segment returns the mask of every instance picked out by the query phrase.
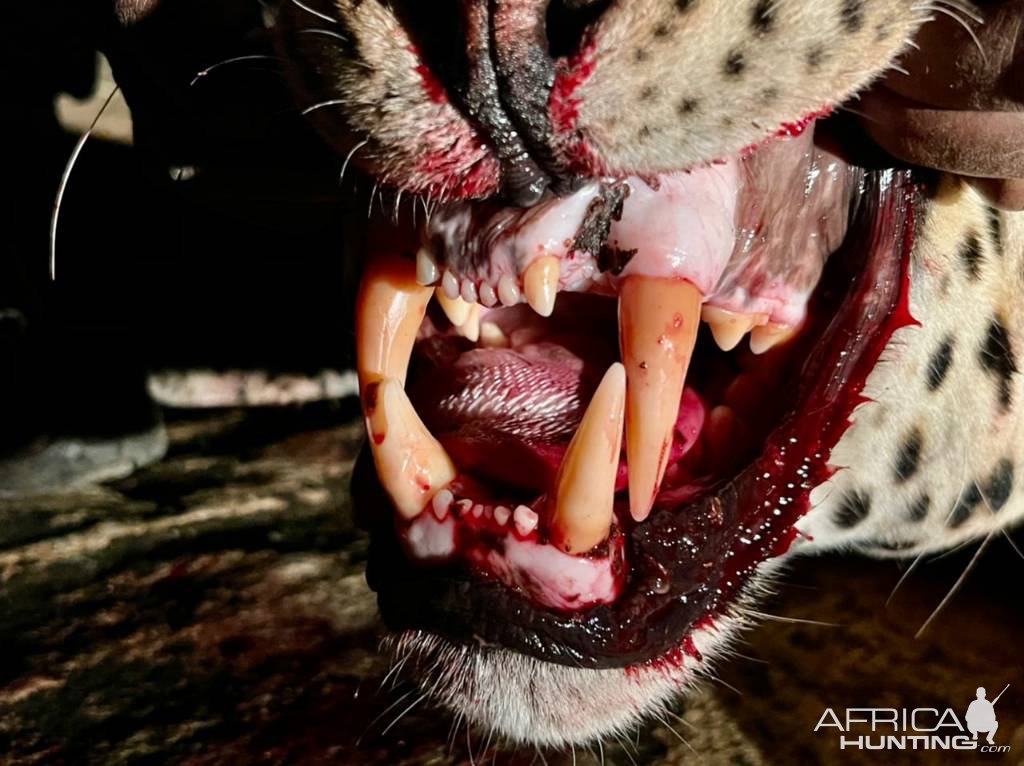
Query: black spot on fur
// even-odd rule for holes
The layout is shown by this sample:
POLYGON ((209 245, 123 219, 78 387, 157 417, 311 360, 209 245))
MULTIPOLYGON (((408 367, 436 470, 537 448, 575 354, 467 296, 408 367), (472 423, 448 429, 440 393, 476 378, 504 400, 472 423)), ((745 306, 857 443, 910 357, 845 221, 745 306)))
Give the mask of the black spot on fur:
POLYGON ((982 367, 988 372, 996 377, 999 390, 999 403, 1002 410, 1008 409, 1012 401, 1012 385, 1013 377, 1018 371, 1018 367, 1008 331, 997 316, 990 323, 985 339, 979 352, 979 360, 982 367))
POLYGON ((955 344, 954 340, 951 336, 947 336, 929 360, 927 371, 927 385, 929 390, 934 391, 941 386, 952 364, 955 344))
POLYGON ((963 525, 970 517, 974 510, 980 503, 982 499, 982 493, 976 482, 972 482, 964 491, 958 500, 956 505, 952 511, 947 523, 950 528, 955 529, 963 525))
POLYGON ((638 48, 634 50, 633 58, 635 62, 642 63, 646 61, 649 57, 649 52, 644 48, 638 48))
POLYGON ((888 39, 892 28, 892 20, 884 22, 879 22, 875 28, 875 40, 878 44, 888 39))
POLYGON ((911 478, 918 471, 923 444, 923 436, 919 428, 913 428, 900 446, 894 470, 896 482, 901 483, 911 478))
POLYGON ((647 85, 642 88, 639 94, 639 99, 645 102, 652 101, 658 93, 658 88, 654 85, 647 85))
POLYGON ((676 111, 681 116, 689 115, 697 111, 699 107, 699 100, 692 98, 683 98, 677 105, 676 111))
POLYGON ((732 76, 738 76, 742 74, 746 68, 746 63, 744 55, 741 51, 733 50, 727 57, 724 64, 724 70, 727 75, 732 76))
POLYGON ((1006 503, 1012 493, 1014 478, 1014 465, 1009 459, 1002 459, 986 481, 982 489, 990 509, 994 512, 998 512, 1006 503))
POLYGON ((840 17, 842 26, 845 31, 851 34, 855 34, 863 28, 864 20, 864 4, 863 0, 843 0, 840 12, 840 17))
POLYGON ((695 3, 695 0, 673 0, 677 11, 682 12, 688 11, 695 3))
POLYGON ((752 13, 751 24, 755 32, 759 34, 765 34, 771 31, 774 25, 774 0, 757 0, 752 13))
POLYGON ((824 47, 820 45, 816 45, 807 51, 805 58, 808 68, 812 72, 818 70, 825 59, 826 55, 826 51, 824 47))
POLYGON ((964 263, 968 276, 972 281, 976 281, 980 277, 983 258, 980 241, 976 232, 971 232, 960 246, 959 253, 959 257, 964 263))
POLYGON ((931 497, 927 493, 923 493, 911 504, 907 511, 907 518, 910 522, 919 523, 923 521, 928 515, 931 504, 931 497))
POLYGON ((667 23, 662 22, 655 26, 653 32, 653 36, 658 39, 663 39, 671 35, 672 27, 667 23))
POLYGON ((761 97, 762 104, 767 106, 770 105, 776 101, 779 95, 778 88, 771 86, 762 90, 761 97))
POLYGON ((842 500, 834 518, 835 524, 841 528, 846 529, 852 528, 859 524, 869 515, 871 507, 871 495, 865 492, 855 490, 846 494, 842 500))
POLYGON ((1002 217, 1000 212, 996 207, 989 206, 987 209, 987 214, 989 229, 994 251, 998 257, 1002 257, 1004 253, 1003 244, 1002 217))
POLYGON ((652 134, 652 130, 650 126, 645 125, 640 127, 637 133, 637 138, 641 141, 645 141, 650 138, 652 134))

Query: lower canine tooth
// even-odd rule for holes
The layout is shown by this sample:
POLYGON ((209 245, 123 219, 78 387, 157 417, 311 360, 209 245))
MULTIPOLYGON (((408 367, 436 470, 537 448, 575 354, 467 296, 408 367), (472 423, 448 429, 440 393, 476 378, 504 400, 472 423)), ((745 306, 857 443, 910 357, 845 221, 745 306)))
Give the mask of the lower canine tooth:
POLYGON ((702 295, 692 283, 681 279, 643 276, 630 276, 623 281, 620 291, 619 317, 621 350, 628 380, 626 411, 626 446, 631 514, 635 520, 642 521, 648 516, 665 471, 681 397, 700 323, 702 295))
POLYGON ((458 327, 465 323, 470 313, 471 306, 460 297, 450 298, 443 289, 439 288, 435 291, 438 302, 445 314, 454 326, 458 327))
POLYGON ((405 392, 402 383, 394 378, 386 378, 368 386, 362 394, 372 454, 381 483, 401 516, 407 519, 415 518, 431 500, 456 477, 455 467, 445 451, 422 422, 405 392))
POLYGON ((770 323, 756 328, 751 332, 750 348, 753 353, 759 355, 765 353, 773 348, 790 340, 796 333, 798 328, 774 323, 770 323))
POLYGON ((527 268, 523 278, 525 295, 528 303, 535 312, 544 317, 548 317, 553 313, 560 276, 560 260, 554 256, 544 256, 537 259, 527 268))
POLYGON ((744 336, 756 326, 763 323, 766 318, 763 314, 746 314, 734 312, 712 306, 704 306, 702 310, 702 320, 708 324, 717 345, 724 351, 731 351, 740 343, 744 336))
POLYGON ((440 277, 440 272, 432 251, 425 247, 421 247, 417 253, 416 262, 416 270, 417 282, 424 286, 432 285, 437 282, 440 277))
POLYGON ((415 264, 411 260, 395 255, 374 257, 367 265, 357 299, 357 365, 361 387, 382 378, 393 378, 404 384, 413 345, 434 289, 417 284, 415 264))
POLYGON ((481 308, 480 304, 475 303, 469 306, 469 312, 467 318, 461 325, 457 327, 457 333, 462 336, 473 342, 477 342, 480 336, 481 324, 480 318, 481 308))
POLYGON ((590 403, 563 459, 557 478, 553 513, 550 524, 552 542, 565 551, 575 554, 585 553, 607 538, 612 523, 616 474, 621 452, 626 390, 625 368, 617 362, 609 368, 590 403))

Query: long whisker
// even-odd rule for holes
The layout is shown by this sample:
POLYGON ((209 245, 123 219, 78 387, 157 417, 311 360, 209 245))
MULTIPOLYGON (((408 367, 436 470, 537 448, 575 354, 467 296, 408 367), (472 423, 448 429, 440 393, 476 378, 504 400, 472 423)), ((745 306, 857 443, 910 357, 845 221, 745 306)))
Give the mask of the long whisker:
POLYGON ((279 61, 278 57, 264 54, 252 54, 230 58, 212 65, 198 72, 190 82, 189 86, 192 87, 200 80, 220 68, 226 66, 249 61, 264 60, 268 60, 279 61))
POLYGON ((62 174, 55 199, 50 223, 49 240, 49 272, 51 281, 56 281, 56 241, 60 210, 71 173, 86 143, 93 133, 99 121, 115 97, 120 91, 120 87, 115 85, 105 100, 88 128, 77 141, 62 174))
POLYGON ((332 24, 338 24, 337 20, 323 13, 312 8, 300 0, 291 0, 292 4, 304 11, 325 21, 332 24))
POLYGON ((922 625, 915 635, 915 639, 920 638, 930 625, 937 617, 960 589, 971 571, 977 563, 981 555, 994 537, 996 531, 992 530, 984 539, 972 557, 966 568, 950 589, 946 595, 927 619, 922 625))
POLYGON ((320 102, 319 102, 301 110, 301 115, 305 116, 319 109, 330 106, 342 105, 346 102, 342 99, 332 99, 320 102))

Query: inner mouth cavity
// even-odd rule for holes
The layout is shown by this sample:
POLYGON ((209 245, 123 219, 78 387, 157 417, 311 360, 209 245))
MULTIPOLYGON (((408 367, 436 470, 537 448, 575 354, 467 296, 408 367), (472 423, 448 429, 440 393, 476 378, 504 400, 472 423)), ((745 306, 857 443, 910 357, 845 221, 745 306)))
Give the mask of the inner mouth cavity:
POLYGON ((526 210, 462 202, 437 209, 420 229, 416 256, 392 246, 370 258, 357 305, 358 366, 371 450, 381 486, 397 512, 398 535, 407 558, 424 565, 459 566, 486 580, 499 582, 543 607, 569 612, 617 601, 629 575, 626 533, 654 513, 691 502, 731 477, 753 458, 793 402, 791 375, 807 351, 808 305, 828 260, 844 241, 851 212, 863 191, 865 174, 815 147, 809 133, 776 141, 751 154, 689 171, 654 177, 594 180, 567 198, 550 199, 526 210))

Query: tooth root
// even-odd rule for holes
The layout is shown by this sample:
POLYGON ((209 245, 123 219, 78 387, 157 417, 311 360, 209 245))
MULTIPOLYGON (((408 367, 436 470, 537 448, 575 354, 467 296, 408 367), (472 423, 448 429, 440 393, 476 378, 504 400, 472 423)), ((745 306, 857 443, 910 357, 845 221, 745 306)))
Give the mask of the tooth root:
POLYGON ((435 258, 432 251, 426 247, 421 247, 417 253, 416 262, 416 275, 417 281, 420 285, 427 286, 434 285, 440 278, 440 272, 435 258))
POLYGON ((716 344, 724 351, 731 351, 742 341, 743 337, 755 327, 765 321, 765 316, 761 314, 745 314, 731 311, 711 306, 704 306, 702 310, 702 320, 708 324, 716 344))
POLYGON ((681 397, 700 323, 702 295, 692 283, 681 279, 639 276, 625 278, 621 286, 619 310, 621 352, 628 380, 626 411, 626 446, 631 514, 635 520, 642 521, 648 516, 665 471, 681 397))
POLYGON ((416 280, 416 267, 412 260, 395 255, 374 257, 368 264, 359 288, 356 327, 358 356, 357 365, 361 387, 382 378, 394 378, 404 384, 413 347, 427 308, 433 289, 419 285, 416 280))
POLYGON ((552 542, 565 551, 575 554, 585 553, 607 538, 612 523, 616 473, 621 452, 626 392, 626 374, 623 366, 617 362, 610 367, 596 391, 562 461, 557 477, 553 511, 550 527, 552 542))
POLYGON ((549 317, 553 313, 560 276, 560 263, 558 258, 554 256, 544 256, 535 260, 527 269, 523 276, 524 290, 527 302, 535 312, 544 317, 549 317))
POLYGON ((472 307, 460 297, 450 298, 443 289, 436 289, 436 295, 438 302, 445 314, 451 322, 453 326, 458 327, 464 324, 469 316, 472 307))
POLYGON ((751 332, 750 345, 751 351, 757 355, 763 354, 772 349, 788 341, 796 334, 798 327, 770 323, 756 328, 751 332))
POLYGON ((400 515, 407 519, 415 518, 433 498, 456 477, 455 467, 446 452, 421 421, 399 380, 391 377, 370 384, 364 391, 363 400, 372 453, 381 483, 400 515))
POLYGON ((468 314, 464 322, 456 328, 457 333, 462 336, 475 343, 480 339, 481 322, 480 318, 481 310, 480 304, 475 303, 470 305, 468 314))

